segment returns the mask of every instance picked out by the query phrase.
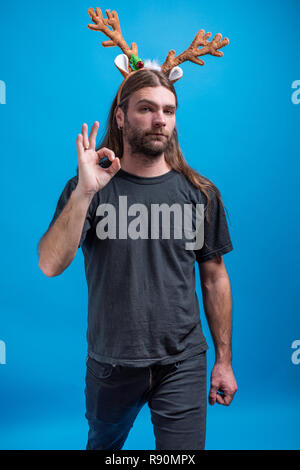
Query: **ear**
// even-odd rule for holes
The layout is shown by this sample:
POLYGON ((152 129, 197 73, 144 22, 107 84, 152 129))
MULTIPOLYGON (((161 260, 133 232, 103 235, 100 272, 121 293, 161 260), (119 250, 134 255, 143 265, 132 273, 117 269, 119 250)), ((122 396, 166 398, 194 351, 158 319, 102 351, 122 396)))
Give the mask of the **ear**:
POLYGON ((118 106, 115 112, 115 116, 118 127, 123 127, 124 125, 124 114, 123 110, 119 107, 118 106))
POLYGON ((170 72, 168 77, 171 82, 174 83, 178 80, 183 76, 183 71, 180 67, 176 66, 177 67, 173 67, 170 72))
POLYGON ((130 72, 129 67, 129 60, 126 54, 120 54, 115 58, 114 62, 116 66, 123 76, 125 78, 127 77, 130 72))

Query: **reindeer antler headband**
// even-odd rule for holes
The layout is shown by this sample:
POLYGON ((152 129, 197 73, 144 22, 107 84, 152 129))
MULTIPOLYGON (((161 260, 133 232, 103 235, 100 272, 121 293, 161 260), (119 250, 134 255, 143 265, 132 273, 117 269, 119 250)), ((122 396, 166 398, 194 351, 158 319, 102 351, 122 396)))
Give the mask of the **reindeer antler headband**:
POLYGON ((89 7, 88 12, 90 17, 95 24, 88 24, 88 28, 95 31, 101 31, 110 39, 102 42, 102 46, 107 47, 112 47, 117 46, 124 52, 115 58, 114 62, 124 78, 118 93, 117 104, 119 104, 121 92, 125 82, 132 74, 146 68, 161 70, 169 79, 173 84, 183 76, 183 70, 178 65, 186 61, 190 61, 199 65, 204 65, 203 60, 199 59, 199 56, 210 55, 222 57, 224 53, 218 50, 229 44, 229 39, 226 37, 222 39, 222 35, 218 32, 210 43, 208 40, 211 36, 210 32, 205 33, 203 29, 199 30, 190 46, 175 58, 175 50, 170 50, 165 61, 162 66, 149 60, 143 61, 138 57, 138 51, 137 44, 133 42, 130 48, 126 43, 122 35, 118 15, 116 11, 105 10, 107 17, 104 19, 100 8, 93 9, 89 7), (112 26, 112 31, 108 26, 112 26), (201 50, 198 46, 202 46, 201 50))

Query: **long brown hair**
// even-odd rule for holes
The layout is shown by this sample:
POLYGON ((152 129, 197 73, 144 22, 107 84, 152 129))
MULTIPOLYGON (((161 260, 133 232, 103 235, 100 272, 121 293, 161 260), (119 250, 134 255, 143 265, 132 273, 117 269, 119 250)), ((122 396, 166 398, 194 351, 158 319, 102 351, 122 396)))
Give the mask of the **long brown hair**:
MULTIPOLYGON (((186 178, 206 196, 207 202, 207 209, 206 214, 208 222, 211 202, 209 190, 213 190, 223 206, 221 195, 217 187, 208 179, 189 166, 183 155, 179 145, 176 125, 168 147, 164 153, 165 159, 169 166, 176 171, 184 174, 186 178)), ((126 80, 121 93, 119 105, 123 111, 125 115, 127 114, 129 99, 132 94, 138 90, 145 87, 151 87, 164 86, 174 94, 176 102, 176 109, 178 106, 178 102, 176 92, 174 87, 170 80, 161 71, 145 68, 133 74, 126 80)), ((110 109, 107 124, 107 131, 101 143, 97 146, 96 150, 105 147, 113 150, 116 156, 121 159, 123 154, 123 140, 122 133, 119 129, 115 116, 115 112, 117 108, 117 94, 110 109)))

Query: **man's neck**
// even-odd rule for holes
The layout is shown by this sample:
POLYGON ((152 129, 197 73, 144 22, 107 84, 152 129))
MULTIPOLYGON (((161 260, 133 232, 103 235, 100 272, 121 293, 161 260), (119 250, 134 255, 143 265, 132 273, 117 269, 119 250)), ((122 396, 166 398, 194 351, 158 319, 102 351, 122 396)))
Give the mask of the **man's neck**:
POLYGON ((123 170, 134 175, 144 177, 152 177, 159 176, 166 173, 171 170, 171 166, 166 163, 163 153, 160 157, 155 158, 144 155, 136 155, 133 157, 129 155, 123 155, 121 159, 120 158, 121 168, 123 170))

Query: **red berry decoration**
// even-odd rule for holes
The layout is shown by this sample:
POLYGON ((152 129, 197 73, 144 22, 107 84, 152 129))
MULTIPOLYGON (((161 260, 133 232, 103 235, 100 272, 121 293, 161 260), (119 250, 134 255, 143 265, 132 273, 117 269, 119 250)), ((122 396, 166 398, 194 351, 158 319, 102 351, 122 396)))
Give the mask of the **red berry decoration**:
POLYGON ((140 68, 138 69, 143 68, 144 68, 144 63, 142 61, 138 61, 140 62, 137 62, 136 66, 138 67, 136 68, 140 68))

